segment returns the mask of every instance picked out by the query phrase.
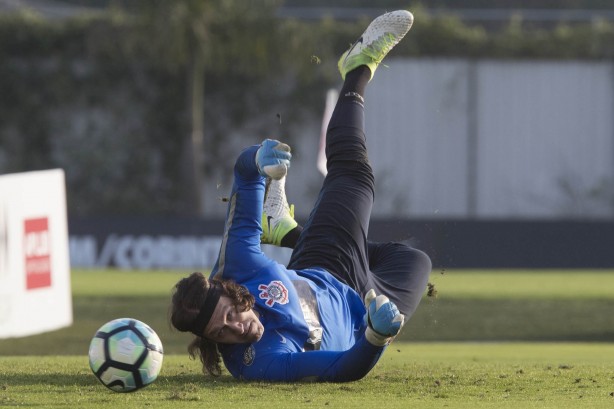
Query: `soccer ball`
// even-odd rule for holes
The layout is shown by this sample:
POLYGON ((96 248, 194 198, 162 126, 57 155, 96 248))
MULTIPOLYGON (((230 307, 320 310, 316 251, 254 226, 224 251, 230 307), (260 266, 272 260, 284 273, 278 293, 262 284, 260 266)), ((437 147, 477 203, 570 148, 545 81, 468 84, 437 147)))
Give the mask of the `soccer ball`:
POLYGON ((153 329, 144 323, 135 319, 127 318, 122 318, 108 322, 98 329, 90 344, 89 351, 89 364, 94 374, 103 385, 116 392, 133 392, 150 384, 158 377, 163 361, 163 346, 158 336, 153 329))

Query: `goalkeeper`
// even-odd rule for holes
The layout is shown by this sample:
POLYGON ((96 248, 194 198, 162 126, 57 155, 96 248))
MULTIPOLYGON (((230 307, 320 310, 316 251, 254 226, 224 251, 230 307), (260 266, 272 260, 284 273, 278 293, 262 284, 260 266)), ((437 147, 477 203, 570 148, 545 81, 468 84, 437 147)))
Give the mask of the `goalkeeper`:
POLYGON ((339 67, 344 83, 327 131, 326 150, 328 172, 314 208, 303 229, 292 219, 282 185, 291 160, 290 147, 272 139, 244 150, 237 159, 223 239, 218 259, 209 278, 195 272, 175 285, 171 308, 171 323, 177 330, 193 332, 195 338, 189 347, 190 356, 200 358, 205 373, 220 375, 222 361, 229 372, 238 379, 294 382, 302 380, 341 382, 361 379, 374 367, 383 352, 418 306, 426 285, 431 266, 430 259, 422 252, 398 243, 375 244, 367 241, 368 228, 374 195, 374 177, 367 155, 364 128, 364 101, 365 89, 379 63, 410 29, 414 17, 408 11, 397 11, 382 15, 373 21, 360 38, 340 58, 339 67), (261 242, 294 247, 289 264, 285 267, 265 256, 260 249, 261 242), (265 199, 265 182, 271 180, 265 199))

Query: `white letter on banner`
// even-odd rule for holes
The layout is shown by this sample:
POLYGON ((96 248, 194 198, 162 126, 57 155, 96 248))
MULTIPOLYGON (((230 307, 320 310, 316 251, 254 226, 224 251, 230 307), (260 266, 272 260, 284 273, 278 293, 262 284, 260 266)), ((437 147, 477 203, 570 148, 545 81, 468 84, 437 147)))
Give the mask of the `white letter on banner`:
POLYGON ((139 236, 135 241, 133 245, 132 258, 134 267, 140 269, 151 269, 153 265, 154 254, 154 250, 153 239, 149 236, 139 236))
POLYGON ((95 237, 87 235, 89 236, 71 236, 69 240, 70 258, 71 267, 92 268, 96 266, 97 253, 97 243, 95 237))
POLYGON ((130 255, 133 245, 133 240, 132 236, 123 236, 116 240, 115 255, 114 253, 115 266, 120 269, 130 269, 134 268, 130 255))

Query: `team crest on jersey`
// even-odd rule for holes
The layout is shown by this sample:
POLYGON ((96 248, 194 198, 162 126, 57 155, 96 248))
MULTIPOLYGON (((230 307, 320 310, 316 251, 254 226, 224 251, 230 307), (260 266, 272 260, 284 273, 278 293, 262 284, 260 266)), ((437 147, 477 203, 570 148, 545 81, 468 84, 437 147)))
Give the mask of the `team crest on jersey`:
POLYGON ((255 358, 255 349, 252 344, 244 351, 243 359, 243 363, 247 366, 251 366, 255 358))
POLYGON ((258 298, 265 300, 266 306, 272 307, 276 303, 283 305, 288 303, 288 290, 281 281, 275 280, 266 285, 261 283, 257 288, 261 291, 258 298))

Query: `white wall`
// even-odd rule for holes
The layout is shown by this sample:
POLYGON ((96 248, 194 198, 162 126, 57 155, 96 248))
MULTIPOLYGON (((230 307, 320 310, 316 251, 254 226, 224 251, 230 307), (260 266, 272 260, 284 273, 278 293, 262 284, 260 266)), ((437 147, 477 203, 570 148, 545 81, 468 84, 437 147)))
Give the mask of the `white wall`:
MULTIPOLYGON (((449 59, 390 59, 380 68, 367 90, 366 126, 370 158, 376 173, 376 193, 375 216, 425 218, 548 218, 571 217, 590 218, 614 216, 614 68, 611 62, 545 61, 508 61, 449 59)), ((314 166, 319 123, 311 129, 306 129, 290 172, 288 193, 298 215, 305 216, 309 213, 321 178, 314 166)))

